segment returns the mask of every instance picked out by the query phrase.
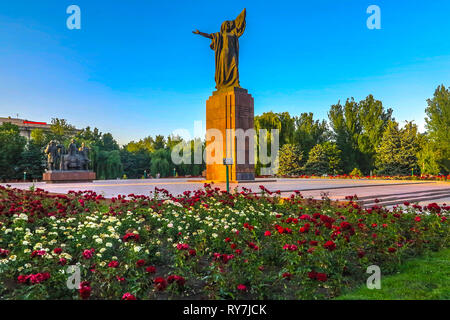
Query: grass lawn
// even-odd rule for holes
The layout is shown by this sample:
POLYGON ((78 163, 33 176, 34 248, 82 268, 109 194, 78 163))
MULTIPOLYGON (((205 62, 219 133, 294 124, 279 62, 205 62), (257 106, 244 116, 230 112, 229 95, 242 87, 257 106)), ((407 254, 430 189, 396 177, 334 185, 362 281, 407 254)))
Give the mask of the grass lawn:
POLYGON ((443 300, 450 299, 450 249, 446 249, 439 252, 429 253, 422 257, 413 259, 403 264, 397 274, 386 276, 381 278, 381 290, 369 290, 365 285, 356 290, 343 295, 337 298, 339 300, 350 300, 354 299, 363 300, 439 300, 443 300))

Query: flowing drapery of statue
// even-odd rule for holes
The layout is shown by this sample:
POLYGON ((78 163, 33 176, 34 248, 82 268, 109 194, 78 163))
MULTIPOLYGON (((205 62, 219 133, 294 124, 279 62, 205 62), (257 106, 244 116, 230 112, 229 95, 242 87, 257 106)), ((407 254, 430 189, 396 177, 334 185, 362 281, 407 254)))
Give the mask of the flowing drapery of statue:
POLYGON ((239 75, 239 39, 244 33, 246 25, 246 10, 245 8, 235 20, 223 22, 221 28, 220 32, 213 33, 209 34, 201 32, 197 30, 192 33, 201 35, 212 40, 210 47, 215 51, 215 75, 216 89, 219 91, 226 88, 235 87, 240 88, 239 75))

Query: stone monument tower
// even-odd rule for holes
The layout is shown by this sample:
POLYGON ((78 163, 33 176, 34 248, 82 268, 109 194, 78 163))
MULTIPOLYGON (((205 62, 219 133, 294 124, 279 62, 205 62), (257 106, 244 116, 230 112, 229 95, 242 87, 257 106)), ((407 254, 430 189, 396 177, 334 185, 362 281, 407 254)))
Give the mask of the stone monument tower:
MULTIPOLYGON (((227 160, 230 168, 228 172, 230 181, 254 180, 255 176, 253 148, 254 144, 254 135, 249 133, 245 139, 241 134, 254 129, 254 99, 246 89, 241 88, 239 78, 239 38, 243 35, 246 25, 246 9, 235 20, 223 22, 220 32, 209 34, 201 32, 197 30, 193 32, 212 40, 210 47, 215 51, 215 80, 217 89, 207 101, 206 106, 206 124, 207 136, 211 129, 215 129, 222 134, 222 141, 223 161, 227 160)), ((207 171, 206 176, 207 180, 226 181, 227 170, 222 160, 212 163, 208 148, 213 141, 207 138, 207 171)))

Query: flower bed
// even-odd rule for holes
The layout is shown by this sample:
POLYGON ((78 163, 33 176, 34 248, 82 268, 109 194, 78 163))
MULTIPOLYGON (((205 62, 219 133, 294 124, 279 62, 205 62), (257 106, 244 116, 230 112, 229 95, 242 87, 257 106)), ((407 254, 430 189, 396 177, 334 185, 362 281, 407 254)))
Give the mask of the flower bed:
POLYGON ((174 198, 166 190, 159 190, 150 197, 132 195, 108 199, 89 191, 62 195, 51 195, 42 190, 24 191, 0 187, 0 299, 176 299, 180 298, 203 299, 325 299, 339 295, 343 289, 365 283, 367 266, 377 264, 384 274, 393 272, 404 259, 421 254, 426 250, 438 250, 449 245, 449 208, 434 204, 423 208, 415 205, 391 211, 378 207, 363 209, 356 203, 334 204, 327 201, 306 200, 298 193, 287 199, 268 194, 262 186, 262 193, 256 196, 246 190, 239 194, 226 194, 205 184, 205 189, 174 198), (76 278, 78 268, 80 283, 70 281, 76 278))
MULTIPOLYGON (((378 175, 366 176, 359 176, 344 174, 339 175, 329 175, 323 176, 309 175, 287 176, 279 176, 282 178, 295 178, 312 179, 310 178, 317 179, 353 179, 376 180, 402 180, 423 181, 441 181, 446 182, 450 181, 450 175, 418 175, 396 176, 387 176, 383 175, 377 176, 378 175)), ((258 178, 267 178, 271 176, 258 176, 258 178)))

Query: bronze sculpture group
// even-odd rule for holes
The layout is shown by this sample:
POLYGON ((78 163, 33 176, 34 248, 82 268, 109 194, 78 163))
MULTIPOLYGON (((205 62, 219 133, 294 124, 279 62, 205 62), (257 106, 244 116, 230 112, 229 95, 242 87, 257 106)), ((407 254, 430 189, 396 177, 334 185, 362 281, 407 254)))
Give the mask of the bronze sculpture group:
POLYGON ((58 170, 62 171, 85 170, 85 171, 89 170, 89 165, 90 161, 89 156, 89 148, 85 146, 85 143, 82 143, 81 147, 78 149, 74 139, 72 139, 67 149, 67 154, 63 145, 58 143, 54 140, 50 141, 45 149, 45 153, 47 156, 47 160, 48 170, 51 171, 58 170))

